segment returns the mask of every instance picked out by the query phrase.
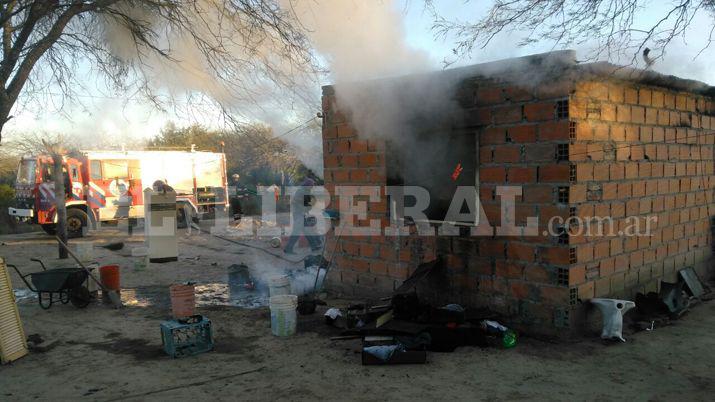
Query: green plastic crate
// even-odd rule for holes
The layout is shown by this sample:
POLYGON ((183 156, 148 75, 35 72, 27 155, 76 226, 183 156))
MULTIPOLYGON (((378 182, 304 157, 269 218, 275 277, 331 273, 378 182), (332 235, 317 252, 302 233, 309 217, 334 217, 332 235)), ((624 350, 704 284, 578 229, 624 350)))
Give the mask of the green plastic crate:
POLYGON ((206 317, 198 315, 183 319, 162 321, 160 325, 163 348, 166 353, 173 358, 190 356, 210 351, 214 349, 211 321, 206 317))

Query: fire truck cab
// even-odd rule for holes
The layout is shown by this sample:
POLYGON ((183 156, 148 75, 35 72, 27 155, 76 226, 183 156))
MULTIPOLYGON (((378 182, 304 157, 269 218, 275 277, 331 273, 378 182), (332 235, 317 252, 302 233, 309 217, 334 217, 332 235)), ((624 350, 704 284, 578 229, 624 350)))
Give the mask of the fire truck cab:
MULTIPOLYGON (((62 172, 64 180, 68 235, 74 237, 82 236, 84 230, 98 222, 107 222, 130 218, 144 218, 143 189, 160 182, 173 188, 177 195, 177 221, 180 226, 187 225, 191 219, 197 219, 228 205, 225 157, 223 153, 168 151, 83 151, 77 155, 63 157, 62 172)), ((8 209, 11 216, 38 224, 48 233, 54 234, 57 219, 54 186, 53 159, 46 155, 23 157, 20 162, 16 182, 16 206, 8 209)))

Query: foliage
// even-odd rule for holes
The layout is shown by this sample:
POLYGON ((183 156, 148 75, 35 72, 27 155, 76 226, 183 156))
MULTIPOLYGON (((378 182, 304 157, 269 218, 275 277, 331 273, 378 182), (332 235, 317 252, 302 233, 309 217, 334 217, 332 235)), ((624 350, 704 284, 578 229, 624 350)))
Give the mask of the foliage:
POLYGON ((286 183, 299 183, 309 172, 298 159, 295 155, 294 150, 283 140, 273 137, 271 129, 263 125, 245 125, 231 131, 216 131, 197 125, 182 128, 178 128, 172 124, 168 124, 159 135, 149 141, 149 146, 158 149, 189 149, 193 143, 197 150, 203 150, 217 152, 224 151, 227 159, 227 172, 230 177, 237 173, 240 177, 239 182, 250 187, 254 187, 259 183, 264 185, 286 183))
POLYGON ((645 0, 604 0, 592 1, 570 0, 494 0, 489 11, 475 21, 464 21, 444 18, 436 10, 432 0, 425 0, 428 9, 432 11, 434 18, 433 29, 439 37, 445 38, 454 35, 456 42, 454 52, 458 57, 468 54, 475 48, 485 48, 500 32, 524 31, 522 45, 543 41, 562 46, 595 42, 595 47, 589 58, 595 59, 604 57, 625 56, 630 58, 632 65, 642 53, 647 66, 657 59, 662 57, 669 45, 678 37, 685 39, 695 17, 700 14, 710 19, 710 24, 703 34, 706 39, 705 49, 711 44, 715 30, 715 0, 677 0, 667 5, 661 15, 657 15, 648 23, 640 24, 636 22, 648 20, 653 11, 650 2, 645 0))
POLYGON ((251 101, 254 94, 248 89, 258 83, 266 87, 295 88, 297 82, 316 71, 317 63, 301 25, 289 6, 284 10, 276 0, 4 0, 0 5, 0 26, 2 30, 2 62, 0 66, 0 134, 21 92, 28 98, 47 96, 48 91, 60 92, 63 99, 76 99, 78 89, 84 89, 87 82, 82 66, 91 65, 90 73, 97 74, 106 82, 108 90, 132 93, 132 98, 141 97, 161 108, 179 104, 173 98, 178 91, 166 91, 167 81, 176 86, 182 85, 185 91, 178 95, 204 94, 223 110, 242 101, 251 101))

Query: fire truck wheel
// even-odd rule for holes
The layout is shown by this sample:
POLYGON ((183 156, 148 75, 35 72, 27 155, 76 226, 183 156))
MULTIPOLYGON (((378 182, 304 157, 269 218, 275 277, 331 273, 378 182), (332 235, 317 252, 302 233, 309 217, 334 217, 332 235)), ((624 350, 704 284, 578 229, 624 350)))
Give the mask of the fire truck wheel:
POLYGON ((42 224, 41 226, 44 232, 45 231, 47 234, 51 235, 55 235, 56 233, 56 228, 55 224, 42 224))
POLYGON ((88 222, 88 218, 87 214, 83 211, 77 208, 71 208, 67 210, 67 232, 69 238, 77 238, 83 236, 83 229, 87 226, 88 222))

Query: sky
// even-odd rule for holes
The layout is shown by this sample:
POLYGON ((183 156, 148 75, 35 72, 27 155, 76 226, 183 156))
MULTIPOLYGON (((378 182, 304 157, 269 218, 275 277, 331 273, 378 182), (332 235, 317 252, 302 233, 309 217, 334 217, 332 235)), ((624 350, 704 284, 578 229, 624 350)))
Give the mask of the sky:
MULTIPOLYGON (((11 138, 16 133, 31 131, 58 132, 90 139, 127 138, 137 140, 154 136, 171 120, 180 126, 197 123, 217 128, 225 125, 219 113, 205 105, 187 108, 180 104, 179 111, 158 111, 144 102, 108 92, 103 88, 99 79, 89 79, 85 92, 79 95, 78 102, 50 105, 29 104, 14 111, 14 117, 6 127, 7 138, 11 138)), ((453 57, 452 52, 453 43, 450 38, 436 38, 432 29, 433 17, 424 9, 420 0, 394 0, 393 5, 400 19, 394 23, 402 24, 407 45, 426 54, 430 69, 441 69, 443 60, 453 57)), ((704 37, 699 34, 712 20, 710 15, 696 17, 692 32, 687 41, 677 39, 662 62, 656 63, 654 70, 661 72, 699 80, 715 85, 715 69, 710 68, 710 62, 715 54, 715 49, 710 49, 693 59, 704 43, 704 37)), ((496 37, 491 44, 482 49, 478 49, 458 61, 455 66, 472 64, 550 51, 554 47, 548 43, 539 43, 521 47, 516 44, 522 37, 522 33, 505 32, 496 37)), ((488 10, 489 1, 470 1, 437 0, 436 4, 438 11, 446 17, 464 20, 476 19, 488 10)), ((272 124, 276 133, 284 132, 316 111, 292 111, 284 114, 290 118, 279 121, 259 113, 256 118, 272 124)), ((660 15, 666 2, 653 1, 636 24, 646 24, 660 15)), ((588 52, 588 43, 577 47, 578 57, 584 57, 588 52)), ((316 84, 316 100, 319 95, 319 86, 316 84)), ((59 99, 50 99, 59 104, 59 99)), ((356 1, 352 0, 330 0, 335 1, 356 1)))

